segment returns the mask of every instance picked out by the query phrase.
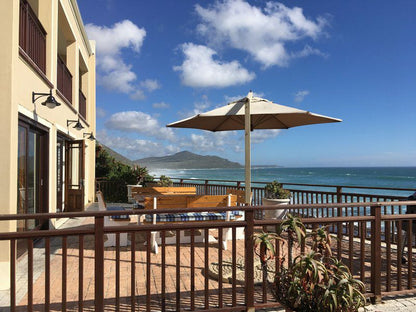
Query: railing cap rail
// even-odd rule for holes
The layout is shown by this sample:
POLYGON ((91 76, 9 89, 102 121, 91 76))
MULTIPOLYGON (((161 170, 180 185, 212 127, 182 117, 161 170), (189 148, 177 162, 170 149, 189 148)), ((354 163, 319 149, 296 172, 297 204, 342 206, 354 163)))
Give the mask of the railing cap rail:
MULTIPOLYGON (((147 214, 170 213, 197 212, 204 212, 215 211, 219 212, 232 211, 245 211, 268 210, 276 209, 276 206, 268 206, 246 206, 224 207, 212 207, 192 208, 188 208, 148 209, 141 209, 118 211, 97 211, 49 213, 27 214, 4 214, 0 215, 0 221, 31 219, 47 219, 64 218, 87 217, 101 217, 119 215, 140 215, 147 214)), ((313 209, 317 208, 358 207, 371 207, 380 208, 386 206, 416 205, 416 201, 390 201, 388 202, 370 202, 348 203, 314 204, 297 204, 285 205, 284 209, 313 209)))
MULTIPOLYGON (((299 186, 321 187, 334 188, 340 187, 344 188, 357 189, 362 189, 385 190, 409 191, 416 191, 416 188, 403 188, 381 187, 366 186, 348 185, 338 185, 316 184, 292 183, 280 182, 284 185, 299 186)), ((181 181, 185 183, 192 183, 192 181, 199 181, 228 182, 239 183, 240 185, 244 185, 244 181, 234 180, 209 179, 191 178, 185 178, 171 177, 171 179, 177 180, 181 181), (189 181, 191 182, 184 182, 189 181)), ((267 184, 271 182, 257 181, 252 181, 251 184, 267 184)), ((155 179, 159 179, 159 177, 155 177, 155 179)), ((251 188, 256 188, 255 186, 251 188)))

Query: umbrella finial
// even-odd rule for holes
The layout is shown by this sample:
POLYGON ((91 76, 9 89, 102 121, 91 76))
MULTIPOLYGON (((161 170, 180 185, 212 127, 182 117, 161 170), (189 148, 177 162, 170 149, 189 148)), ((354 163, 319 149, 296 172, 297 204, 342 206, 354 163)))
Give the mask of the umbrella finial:
POLYGON ((247 95, 247 98, 252 99, 253 97, 253 93, 251 89, 247 95))

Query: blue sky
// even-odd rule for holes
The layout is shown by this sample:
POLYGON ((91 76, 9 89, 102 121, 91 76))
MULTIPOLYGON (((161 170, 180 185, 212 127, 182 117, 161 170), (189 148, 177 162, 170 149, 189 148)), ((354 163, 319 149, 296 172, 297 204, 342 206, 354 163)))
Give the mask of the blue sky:
POLYGON ((305 126, 280 131, 258 130, 253 133, 252 164, 274 164, 286 166, 416 166, 416 160, 416 18, 416 2, 412 0, 388 1, 361 0, 339 1, 330 0, 314 1, 272 1, 250 0, 193 1, 77 0, 89 38, 97 41, 97 139, 132 160, 150 156, 162 156, 184 150, 206 155, 217 155, 243 163, 243 132, 212 133, 204 131, 166 128, 167 124, 225 104, 232 99, 243 97, 251 90, 260 96, 278 103, 342 119, 342 123, 305 126))

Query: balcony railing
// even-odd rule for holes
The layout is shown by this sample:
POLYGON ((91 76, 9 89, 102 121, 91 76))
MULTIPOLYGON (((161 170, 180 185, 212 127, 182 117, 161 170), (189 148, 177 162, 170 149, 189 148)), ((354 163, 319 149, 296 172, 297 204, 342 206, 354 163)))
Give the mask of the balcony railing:
MULTIPOLYGON (((0 241, 9 242, 11 262, 10 267, 10 284, 10 307, 13 312, 17 307, 27 310, 90 310, 179 311, 183 309, 211 311, 239 311, 279 306, 266 283, 255 284, 255 277, 264 278, 261 272, 255 272, 252 234, 264 226, 277 225, 282 220, 254 220, 256 210, 275 208, 271 207, 242 206, 230 208, 172 208, 159 211, 151 210, 138 210, 30 215, 0 215, 0 221, 18 220, 68 218, 82 218, 84 226, 57 230, 5 233, 0 233, 0 241), (208 211, 228 211, 244 210, 245 220, 229 222, 192 222, 150 225, 104 226, 104 217, 114 215, 128 215, 132 218, 144 214, 197 212, 208 211), (196 232, 200 231, 217 236, 220 241, 224 228, 232 228, 232 235, 226 251, 207 239, 201 243, 194 243, 196 232), (16 242, 20 239, 27 242, 27 261, 16 261, 16 242), (151 252, 151 236, 160 231, 162 241, 160 254, 156 255, 151 252), (105 235, 116 232, 116 247, 104 248, 105 235), (128 232, 132 244, 127 247, 120 247, 120 233, 128 232), (169 232, 176 232, 176 244, 170 246, 163 243, 169 232), (181 243, 178 238, 181 231, 189 232, 190 244, 181 243), (207 273, 213 264, 219 269, 214 279, 207 273), (244 230, 244 240, 236 239, 236 232, 239 228, 244 230), (45 272, 40 278, 34 271, 34 264, 45 272), (226 272, 226 267, 233 278, 228 282, 222 278, 226 272), (244 266, 243 276, 238 276, 236 269, 244 266), (42 240, 34 246, 34 237, 42 240), (238 278, 243 281, 244 287, 236 282, 238 278), (95 219, 88 227, 86 220, 95 219)), ((382 215, 383 207, 398 206, 397 202, 367 202, 363 203, 342 203, 306 205, 287 205, 290 211, 322 209, 340 209, 351 210, 362 205, 372 212, 366 216, 347 213, 347 217, 304 218, 303 222, 310 226, 327 225, 339 229, 345 226, 347 233, 336 233, 338 241, 333 240, 332 252, 348 266, 355 277, 361 279, 366 285, 367 296, 380 300, 382 296, 414 293, 416 278, 413 262, 416 252, 413 244, 415 233, 410 226, 405 236, 399 235, 405 224, 416 222, 416 215, 382 215), (389 239, 382 243, 383 229, 390 228, 398 224, 396 235, 401 239, 395 244, 389 239), (357 228, 362 229, 359 237, 355 238, 354 233, 357 228), (408 259, 407 263, 402 262, 403 255, 408 259), (371 233, 368 238, 363 233, 371 233)), ((291 252, 288 244, 281 246, 276 241, 277 260, 291 252)), ((280 271, 279 261, 275 261, 275 273, 280 271)), ((406 201, 399 205, 415 205, 414 201, 406 201)))
POLYGON ((85 120, 87 119, 86 112, 86 98, 80 88, 79 93, 79 112, 81 115, 85 120))
POLYGON ((69 103, 72 103, 72 76, 65 63, 59 55, 58 54, 57 63, 57 88, 69 103))
POLYGON ((27 55, 41 71, 45 74, 46 72, 46 32, 33 10, 30 6, 26 0, 20 0, 20 14, 19 37, 19 44, 22 49, 27 55))

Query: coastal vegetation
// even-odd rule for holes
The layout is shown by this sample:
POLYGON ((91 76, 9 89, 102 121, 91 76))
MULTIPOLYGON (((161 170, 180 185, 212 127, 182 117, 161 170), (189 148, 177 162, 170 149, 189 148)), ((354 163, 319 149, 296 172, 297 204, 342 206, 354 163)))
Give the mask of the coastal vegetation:
POLYGON ((97 144, 96 149, 96 179, 104 179, 114 181, 123 181, 128 184, 136 184, 145 178, 148 181, 154 179, 149 173, 147 167, 140 167, 135 165, 131 166, 117 160, 108 153, 106 149, 99 144, 97 144))
POLYGON ((362 282, 354 278, 347 266, 332 255, 330 234, 324 226, 307 233, 305 227, 299 218, 288 214, 286 219, 281 223, 278 233, 264 233, 254 235, 254 245, 263 267, 263 274, 267 274, 267 261, 276 256, 274 244, 283 244, 287 241, 295 242, 297 248, 288 248, 289 252, 287 262, 284 254, 278 257, 280 271, 276 275, 272 290, 277 300, 289 311, 331 311, 335 312, 348 311, 356 311, 365 306, 366 301, 363 294, 365 288, 362 282), (292 261, 292 250, 296 250, 297 255, 292 261), (302 246, 310 246, 302 250, 302 246))
POLYGON ((106 181, 118 187, 116 191, 104 192, 107 201, 116 202, 127 202, 127 190, 126 185, 131 184, 136 184, 145 181, 153 181, 153 176, 150 175, 147 168, 134 165, 132 166, 117 160, 109 154, 106 148, 99 144, 96 144, 96 165, 95 170, 97 182, 106 181))

